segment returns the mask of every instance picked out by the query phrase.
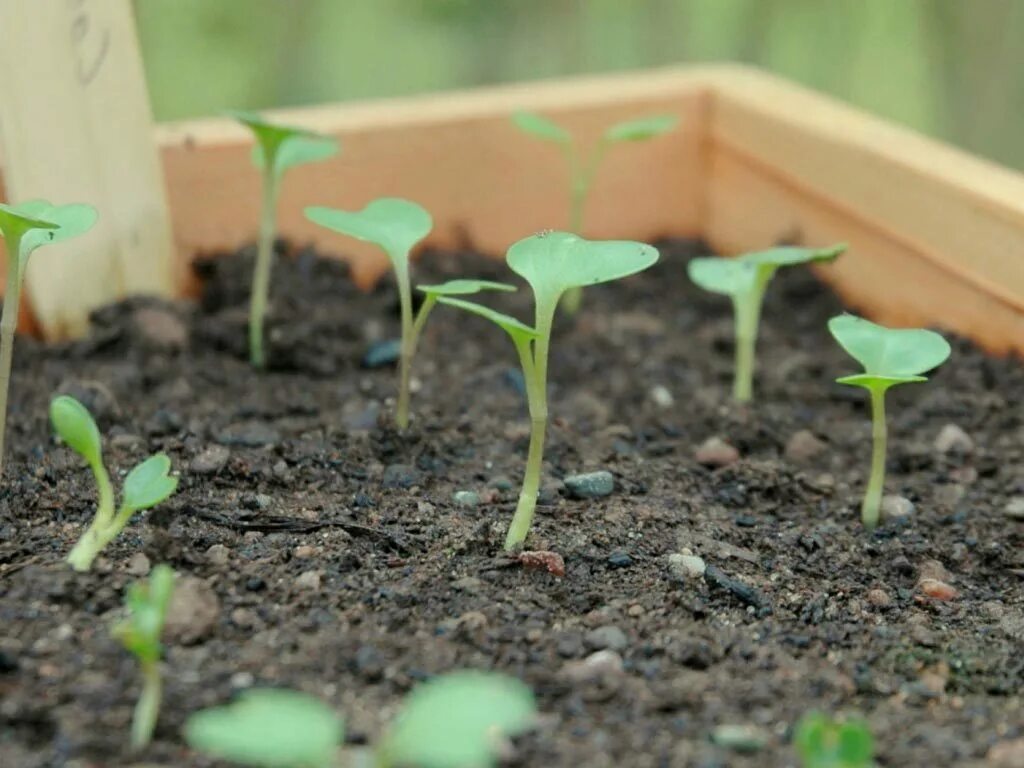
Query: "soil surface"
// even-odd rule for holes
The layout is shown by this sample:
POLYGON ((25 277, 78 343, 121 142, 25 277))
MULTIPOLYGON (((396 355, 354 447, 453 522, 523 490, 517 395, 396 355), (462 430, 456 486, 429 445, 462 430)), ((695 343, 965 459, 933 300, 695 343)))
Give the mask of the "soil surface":
MULTIPOLYGON (((565 577, 523 567, 500 552, 525 460, 528 424, 514 349, 503 333, 483 320, 438 307, 428 324, 415 368, 414 425, 405 435, 388 426, 397 375, 392 364, 368 369, 363 356, 397 333, 397 299, 390 281, 368 295, 352 288, 344 266, 305 251, 277 263, 269 328, 271 371, 256 374, 244 360, 250 254, 202 263, 205 291, 196 305, 130 301, 99 311, 88 340, 54 347, 18 340, 0 507, 0 766, 212 766, 188 750, 180 733, 187 714, 254 685, 292 686, 319 696, 347 717, 349 744, 373 742, 412 685, 439 672, 466 667, 501 670, 524 679, 536 693, 542 715, 537 731, 516 741, 506 760, 516 766, 795 766, 790 740, 794 723, 809 709, 866 716, 883 766, 1022 765, 1024 744, 1024 422, 1019 404, 1024 378, 1020 361, 990 359, 963 340, 931 381, 891 392, 888 490, 896 516, 868 534, 857 517, 871 445, 865 393, 832 382, 856 368, 824 329, 840 303, 805 270, 787 269, 772 284, 764 311, 756 405, 745 409, 730 402, 732 306, 690 285, 684 263, 700 246, 672 241, 649 273, 588 291, 578 320, 559 320, 550 371, 551 415, 543 497, 528 546, 564 557, 565 577), (177 495, 130 525, 86 575, 73 574, 61 562, 94 512, 94 486, 80 459, 52 439, 47 402, 56 392, 76 395, 98 416, 108 466, 118 477, 152 451, 167 451, 182 478, 177 495), (177 569, 179 598, 166 633, 165 698, 154 744, 137 758, 127 752, 128 727, 139 684, 136 664, 110 635, 127 585, 160 561, 177 569), (563 478, 599 469, 614 475, 615 491, 597 499, 572 499, 563 478), (701 464, 696 451, 716 435, 739 451, 705 444, 701 464), (739 740, 721 726, 744 726, 739 740)), ((427 253, 414 270, 419 283, 466 275, 516 281, 502 263, 469 254, 427 253)), ((528 320, 532 296, 524 289, 482 300, 528 320)))

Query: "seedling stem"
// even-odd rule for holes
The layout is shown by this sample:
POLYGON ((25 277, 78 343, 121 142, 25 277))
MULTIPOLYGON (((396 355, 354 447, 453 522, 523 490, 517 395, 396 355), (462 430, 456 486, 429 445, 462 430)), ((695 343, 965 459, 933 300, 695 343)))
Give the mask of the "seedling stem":
POLYGON ((274 163, 266 163, 263 172, 262 209, 259 237, 250 303, 249 324, 250 360, 255 367, 262 368, 265 364, 264 335, 264 319, 268 300, 276 224, 276 217, 280 175, 274 169, 274 163))
POLYGON ((771 278, 771 274, 758 273, 749 294, 742 298, 733 298, 736 321, 735 328, 735 358, 734 399, 740 402, 751 402, 753 395, 753 383, 756 355, 756 347, 761 309, 766 288, 771 278))
POLYGON ((862 523, 869 529, 873 529, 878 524, 885 477, 887 446, 887 429, 885 400, 886 388, 876 387, 870 389, 870 396, 872 412, 872 433, 873 443, 870 475, 862 505, 862 523))

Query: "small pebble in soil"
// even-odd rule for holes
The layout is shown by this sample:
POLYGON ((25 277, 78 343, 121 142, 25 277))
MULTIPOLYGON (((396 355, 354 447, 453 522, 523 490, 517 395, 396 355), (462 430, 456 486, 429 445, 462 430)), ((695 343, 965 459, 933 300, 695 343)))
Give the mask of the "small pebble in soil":
POLYGON ((525 569, 542 569, 555 576, 560 577, 564 577, 565 573, 565 565, 563 557, 558 553, 550 551, 523 551, 518 555, 518 559, 525 569))
POLYGON ((575 684, 582 684, 617 677, 623 673, 623 659, 619 653, 610 649, 603 649, 590 654, 583 660, 566 662, 563 668, 563 673, 568 680, 575 684))
POLYGON ((206 550, 205 555, 208 562, 213 565, 220 566, 227 564, 229 557, 229 550, 224 544, 214 544, 206 550))
POLYGON ((797 464, 809 464, 827 451, 828 445, 808 429, 796 431, 788 440, 784 450, 785 459, 797 464))
POLYGON ((605 470, 578 474, 569 476, 564 479, 565 486, 571 497, 578 499, 588 499, 608 496, 614 491, 615 483, 613 475, 605 470))
POLYGON ((203 639, 212 629, 220 614, 220 603, 216 593, 206 581, 193 576, 185 575, 176 579, 165 619, 164 636, 172 642, 188 645, 203 639))
POLYGON ((302 573, 295 581, 295 586, 299 589, 314 591, 318 591, 321 586, 321 576, 320 571, 312 570, 302 573))
POLYGON ((881 501, 880 508, 881 516, 887 520, 898 520, 906 518, 914 513, 915 509, 915 504, 905 497, 897 495, 884 495, 881 501))
POLYGON ((762 729, 754 725, 743 725, 724 724, 715 727, 711 735, 712 741, 717 745, 738 752, 746 754, 755 753, 763 749, 769 741, 768 734, 762 729))
POLYGON ((273 426, 263 421, 248 421, 229 425, 218 432, 215 439, 223 445, 256 448, 275 445, 280 441, 280 434, 273 426))
POLYGON ((687 554, 673 553, 668 556, 668 561, 669 567, 673 575, 681 579, 695 579, 703 577, 706 569, 706 563, 701 557, 691 554, 687 554))
POLYGON ((405 464, 391 464, 385 468, 382 479, 383 488, 406 489, 418 484, 420 481, 420 473, 415 467, 405 464))
POLYGON ((132 321, 139 335, 142 346, 163 351, 171 351, 183 348, 188 343, 188 332, 184 323, 178 315, 171 310, 166 308, 153 306, 137 308, 132 315, 132 321))
POLYGON ((481 500, 479 494, 473 491, 461 490, 453 493, 452 500, 458 506, 468 508, 479 506, 481 500))
POLYGON ((584 635, 584 645, 591 650, 609 650, 620 652, 626 649, 628 645, 628 638, 622 629, 614 625, 605 625, 589 631, 584 635))
POLYGON ((222 445, 209 445, 192 459, 189 466, 191 473, 205 475, 215 474, 225 467, 230 458, 230 449, 222 445))
POLYGON ((943 601, 947 601, 956 599, 958 595, 957 590, 949 584, 943 581, 932 578, 923 578, 919 580, 917 587, 920 592, 927 597, 943 601))
POLYGON ((695 458, 699 464, 709 467, 722 467, 730 465, 739 460, 740 456, 738 449, 719 437, 715 436, 707 439, 696 449, 695 458))
POLYGON ((140 577, 148 574, 151 567, 150 559, 142 552, 137 552, 132 555, 127 564, 126 570, 131 575, 140 577))
POLYGON ((556 481, 548 481, 543 483, 537 497, 537 503, 540 505, 552 505, 557 503, 564 487, 563 483, 556 481))
POLYGON ((607 564, 613 568, 625 568, 630 566, 634 563, 633 559, 628 552, 619 550, 613 552, 607 557, 607 564))
POLYGON ((372 343, 366 351, 362 360, 362 364, 364 368, 372 369, 392 365, 397 362, 401 354, 401 339, 388 339, 372 343))
POLYGON ((512 490, 514 488, 514 484, 511 479, 506 476, 497 476, 491 480, 489 484, 491 488, 503 492, 512 490))
POLYGON ((951 423, 943 426, 936 437, 933 445, 936 451, 943 454, 968 454, 973 452, 975 445, 973 440, 960 426, 951 423))
POLYGON ((663 385, 655 385, 650 391, 650 398, 656 406, 662 409, 668 409, 673 407, 675 403, 672 393, 663 385))
POLYGON ((950 575, 946 568, 940 561, 933 559, 925 559, 920 564, 917 571, 919 579, 931 579, 943 581, 950 581, 950 575))
POLYGON ((876 588, 868 591, 867 596, 866 596, 869 603, 874 606, 880 608, 889 608, 892 604, 892 600, 889 594, 884 589, 876 588))
POLYGON ((1024 521, 1024 496, 1019 496, 1011 499, 1004 508, 1004 513, 1009 519, 1024 521))

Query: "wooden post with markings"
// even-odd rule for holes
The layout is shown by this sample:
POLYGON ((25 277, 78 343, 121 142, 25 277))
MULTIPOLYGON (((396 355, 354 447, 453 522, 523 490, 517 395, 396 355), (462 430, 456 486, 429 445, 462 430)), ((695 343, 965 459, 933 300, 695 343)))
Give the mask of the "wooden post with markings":
POLYGON ((153 126, 130 0, 0 0, 0 146, 6 199, 15 202, 42 197, 54 203, 87 202, 99 210, 98 226, 85 236, 39 252, 29 264, 25 283, 34 318, 48 339, 76 336, 85 330, 90 310, 128 294, 142 293, 172 296, 175 286, 170 228, 159 156, 153 140, 153 126))

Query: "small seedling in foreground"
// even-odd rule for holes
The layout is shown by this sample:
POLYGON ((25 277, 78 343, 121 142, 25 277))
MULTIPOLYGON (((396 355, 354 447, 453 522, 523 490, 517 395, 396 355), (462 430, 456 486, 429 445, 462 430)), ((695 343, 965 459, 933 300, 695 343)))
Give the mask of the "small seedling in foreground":
POLYGON ((383 198, 371 202, 361 211, 351 212, 322 207, 306 208, 306 215, 311 221, 332 230, 378 246, 386 253, 393 268, 398 286, 401 311, 401 342, 399 391, 396 410, 396 421, 400 429, 407 429, 409 422, 411 367, 420 335, 427 318, 440 296, 473 294, 485 290, 514 291, 514 286, 480 280, 454 280, 437 286, 417 286, 426 297, 414 319, 413 312, 410 273, 410 253, 413 247, 431 231, 433 224, 431 216, 425 209, 413 202, 396 198, 383 198))
POLYGON ((877 525, 885 477, 887 430, 885 410, 885 394, 890 387, 901 384, 927 381, 926 377, 920 375, 937 367, 949 357, 951 350, 947 341, 937 333, 922 329, 889 329, 853 315, 843 315, 831 319, 828 325, 830 332, 843 349, 864 366, 865 372, 836 379, 839 383, 862 387, 870 393, 872 412, 872 427, 873 444, 871 472, 862 505, 862 518, 864 525, 870 529, 877 525))
POLYGON ((21 287, 29 257, 40 246, 65 240, 86 232, 93 226, 97 218, 96 210, 90 206, 77 204, 55 206, 43 200, 33 200, 14 206, 0 204, 0 233, 7 243, 7 280, 0 323, 0 473, 2 475, 7 404, 14 340, 18 322, 21 287))
MULTIPOLYGON (((372 763, 376 768, 480 768, 494 764, 500 737, 519 734, 531 726, 536 712, 532 694, 521 682, 493 673, 453 672, 424 683, 411 692, 397 718, 373 752, 372 763)), ((233 705, 200 711, 189 718, 185 730, 186 739, 192 748, 212 756, 251 766, 270 768, 325 768, 335 764, 337 752, 344 740, 344 724, 326 705, 309 695, 287 690, 256 689, 243 693, 233 705)))
POLYGON ((804 716, 798 724, 794 736, 793 744, 801 760, 803 768, 870 768, 873 764, 873 738, 866 723, 860 720, 835 721, 823 714, 813 712, 804 716))
MULTIPOLYGON (((538 138, 558 144, 565 155, 569 167, 571 189, 569 227, 570 231, 582 236, 584 232, 584 217, 586 204, 598 169, 609 147, 615 144, 648 140, 672 131, 678 125, 678 118, 670 115, 648 117, 621 122, 606 129, 595 148, 586 157, 574 141, 572 135, 563 127, 540 115, 528 112, 517 112, 512 119, 516 126, 526 133, 538 138)), ((582 288, 577 286, 568 290, 564 299, 563 307, 570 315, 578 311, 582 301, 582 288)))
POLYGON ((256 367, 264 367, 266 360, 264 341, 264 318, 268 301, 276 224, 276 213, 281 181, 285 171, 298 165, 325 160, 335 155, 338 150, 338 143, 333 139, 319 135, 304 129, 274 124, 253 113, 238 111, 226 113, 251 129, 256 139, 252 161, 261 170, 263 178, 261 221, 251 290, 249 324, 249 351, 251 363, 256 367))
POLYGON ((780 267, 816 262, 832 261, 846 249, 845 243, 822 249, 791 247, 781 247, 747 254, 731 259, 708 257, 692 259, 688 265, 688 273, 692 281, 705 290, 731 296, 734 308, 735 342, 734 398, 742 403, 752 400, 756 344, 763 297, 768 284, 780 267))
POLYGON ((510 336, 518 352, 526 386, 531 422, 531 435, 526 469, 517 507, 505 541, 505 549, 512 549, 524 541, 532 523, 540 484, 545 433, 548 415, 547 394, 547 373, 550 341, 555 312, 562 296, 570 289, 616 280, 639 272, 653 265, 658 260, 658 251, 650 246, 632 241, 589 241, 565 232, 547 232, 516 242, 507 253, 508 266, 529 283, 535 295, 535 326, 530 327, 516 319, 475 303, 449 297, 439 298, 440 302, 469 311, 491 320, 510 336))
POLYGON ((83 457, 91 469, 97 484, 98 500, 96 515, 84 534, 69 554, 67 561, 77 571, 88 571, 99 552, 123 530, 135 512, 149 509, 167 499, 176 490, 178 479, 170 475, 171 461, 164 453, 157 454, 140 463, 124 478, 120 508, 115 511, 114 491, 102 457, 101 440, 98 428, 90 413, 81 403, 69 396, 59 396, 52 400, 50 407, 50 418, 56 433, 70 448, 83 457))
POLYGON ((162 695, 162 683, 159 666, 162 650, 160 640, 174 584, 174 572, 168 565, 158 565, 153 570, 148 581, 140 581, 132 584, 127 593, 125 603, 129 616, 114 628, 114 634, 139 661, 143 679, 143 688, 135 708, 131 733, 131 745, 133 750, 139 750, 150 742, 158 718, 162 695))

